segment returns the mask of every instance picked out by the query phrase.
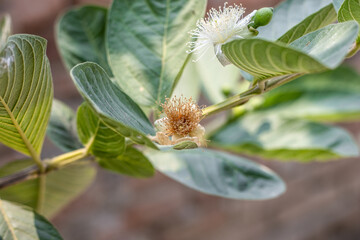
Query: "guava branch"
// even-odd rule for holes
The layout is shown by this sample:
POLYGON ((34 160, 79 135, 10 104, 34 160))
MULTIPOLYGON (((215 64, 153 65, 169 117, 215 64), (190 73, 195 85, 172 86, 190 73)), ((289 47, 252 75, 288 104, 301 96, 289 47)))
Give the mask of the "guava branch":
POLYGON ((275 77, 265 81, 266 82, 260 82, 246 91, 237 95, 235 95, 218 104, 212 105, 203 109, 203 116, 208 116, 226 110, 230 109, 234 107, 242 105, 249 101, 252 97, 260 95, 271 90, 287 83, 303 75, 304 74, 292 74, 285 76, 279 77, 275 77))
POLYGON ((2 189, 9 186, 25 181, 33 179, 38 177, 39 176, 41 171, 40 170, 37 165, 33 165, 18 172, 11 175, 0 178, 0 189, 2 189))
POLYGON ((31 166, 17 172, 8 176, 0 178, 0 189, 2 189, 15 184, 29 180, 34 179, 42 175, 48 174, 48 173, 59 169, 75 162, 89 157, 89 154, 86 148, 75 150, 55 157, 42 162, 44 167, 45 168, 41 169, 36 165, 31 166))

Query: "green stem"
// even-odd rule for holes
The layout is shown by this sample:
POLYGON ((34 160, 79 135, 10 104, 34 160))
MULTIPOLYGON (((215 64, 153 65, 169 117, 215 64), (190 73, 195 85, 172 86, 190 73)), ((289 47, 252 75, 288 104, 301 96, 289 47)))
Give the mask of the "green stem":
MULTIPOLYGON (((44 161, 45 167, 43 170, 39 168, 39 166, 34 165, 20 171, 11 175, 0 178, 0 189, 28 180, 40 177, 52 171, 56 170, 72 163, 89 157, 90 155, 87 148, 83 148, 76 150, 60 155, 48 160, 44 161)), ((38 200, 41 201, 41 199, 38 200)))
POLYGON ((51 159, 47 161, 47 165, 49 169, 56 169, 72 163, 81 159, 83 159, 89 156, 88 149, 86 148, 80 148, 82 149, 75 150, 58 156, 51 159))
POLYGON ((295 79, 303 75, 304 74, 294 74, 281 77, 277 77, 270 79, 265 82, 258 82, 257 84, 246 91, 237 95, 235 95, 218 104, 212 105, 203 109, 203 116, 206 117, 231 108, 242 105, 249 101, 252 97, 260 95, 263 93, 271 90, 295 79))

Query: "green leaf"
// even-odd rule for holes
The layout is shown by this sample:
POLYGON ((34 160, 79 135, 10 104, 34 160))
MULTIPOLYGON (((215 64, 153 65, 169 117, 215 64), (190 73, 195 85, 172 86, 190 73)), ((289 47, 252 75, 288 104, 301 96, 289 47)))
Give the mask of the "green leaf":
POLYGON ((187 57, 187 49, 186 42, 190 42, 190 37, 188 33, 191 29, 195 28, 196 20, 202 17, 204 13, 207 1, 203 0, 164 0, 160 1, 156 0, 115 0, 110 8, 109 12, 107 30, 107 49, 109 57, 109 61, 115 77, 114 81, 123 89, 128 89, 127 94, 138 103, 144 106, 153 106, 170 96, 173 89, 173 85, 187 57))
POLYGON ((128 146, 124 154, 119 156, 115 158, 107 158, 109 159, 102 158, 98 159, 100 166, 108 170, 118 173, 123 174, 134 177, 150 177, 154 175, 154 168, 150 162, 143 153, 136 149, 132 147, 128 146))
POLYGON ((62 238, 56 229, 43 217, 30 208, 6 201, 0 199, 0 239, 5 240, 24 240, 28 239, 39 240, 62 240, 62 238))
POLYGON ((354 22, 344 22, 346 23, 333 24, 316 31, 308 34, 296 40, 289 45, 282 44, 259 39, 243 39, 233 41, 222 46, 223 52, 232 63, 243 70, 249 73, 255 77, 255 81, 283 75, 299 73, 303 74, 308 73, 319 72, 335 68, 341 63, 346 55, 348 50, 355 40, 358 30, 358 25, 354 22))
POLYGON ((339 121, 360 119, 360 75, 354 70, 348 67, 340 67, 336 69, 318 74, 307 75, 271 91, 264 95, 264 99, 262 104, 256 111, 267 115, 271 114, 284 117, 289 117, 304 118, 321 121, 339 121))
POLYGON ((62 150, 66 152, 76 150, 83 147, 79 140, 77 135, 76 124, 76 117, 74 111, 69 107, 63 103, 59 101, 54 99, 52 106, 51 114, 49 123, 47 131, 47 135, 53 143, 57 146, 62 150))
MULTIPOLYGON (((85 190, 94 180, 96 173, 95 168, 85 162, 81 163, 73 164, 58 170, 46 174, 38 178, 17 184, 0 190, 0 197, 3 199, 20 203, 32 207, 38 212, 47 217, 53 216, 61 210, 65 206, 85 190)), ((0 178, 14 173, 31 165, 31 160, 18 160, 7 164, 0 169, 0 178)))
POLYGON ((69 10, 63 15, 61 17, 56 26, 56 37, 59 50, 66 66, 69 70, 77 64, 89 61, 97 63, 111 76, 111 70, 108 64, 105 46, 105 33, 106 25, 107 9, 99 6, 83 6, 81 7, 77 7, 69 10))
MULTIPOLYGON (((341 22, 349 21, 354 20, 358 23, 360 24, 360 1, 358 0, 345 0, 335 2, 343 2, 341 6, 338 11, 338 21, 341 22)), ((355 43, 349 53, 348 57, 354 56, 353 55, 360 50, 360 30, 358 33, 358 38, 357 38, 355 43)))
POLYGON ((40 37, 29 35, 14 35, 9 38, 7 43, 0 55, 0 142, 24 154, 37 158, 41 150, 50 113, 53 95, 52 80, 50 69, 49 62, 46 56, 46 40, 40 37))
POLYGON ((337 15, 332 4, 330 4, 325 7, 321 9, 317 12, 311 15, 300 23, 292 28, 278 39, 278 41, 285 43, 290 43, 304 35, 317 30, 328 25, 336 20, 337 15))
POLYGON ((320 160, 326 160, 347 157, 357 156, 359 153, 358 147, 350 135, 345 131, 339 128, 298 119, 284 119, 273 116, 269 116, 259 113, 244 115, 246 116, 226 125, 211 136, 210 141, 211 145, 238 152, 261 157, 288 161, 293 160, 304 162, 320 160))
POLYGON ((331 0, 304 0, 300 1, 296 0, 286 0, 274 9, 273 17, 270 23, 264 27, 260 27, 258 37, 260 38, 274 41, 278 39, 282 42, 289 43, 306 34, 319 29, 335 21, 336 19, 336 14, 331 0))
POLYGON ((345 0, 341 6, 338 12, 338 18, 339 22, 354 20, 360 23, 360 1, 358 0, 345 0))
MULTIPOLYGON (((354 20, 360 24, 360 1, 358 0, 345 0, 341 6, 338 12, 338 21, 341 22, 349 21, 354 20)), ((358 44, 360 41, 360 33, 359 31, 358 40, 358 44)))
POLYGON ((94 63, 84 63, 78 65, 72 69, 71 74, 73 80, 77 88, 84 98, 98 114, 101 120, 105 122, 105 124, 121 134, 139 144, 144 144, 151 147, 156 148, 156 147, 148 137, 147 139, 147 135, 155 135, 155 132, 151 124, 143 112, 137 104, 114 84, 100 66, 94 63))
POLYGON ((122 135, 106 126, 91 108, 87 102, 84 102, 79 108, 77 114, 77 126, 79 137, 81 141, 88 149, 88 151, 97 157, 112 158, 122 154, 125 150, 125 139, 122 135))
POLYGON ((169 177, 189 187, 204 193, 215 195, 227 198, 238 199, 243 199, 256 200, 273 198, 281 194, 285 191, 285 184, 276 174, 266 167, 237 156, 221 152, 208 149, 199 149, 188 150, 161 152, 152 151, 147 154, 151 161, 158 170, 169 177))
POLYGON ((11 20, 10 15, 6 14, 0 18, 0 52, 6 44, 8 38, 11 34, 11 20))

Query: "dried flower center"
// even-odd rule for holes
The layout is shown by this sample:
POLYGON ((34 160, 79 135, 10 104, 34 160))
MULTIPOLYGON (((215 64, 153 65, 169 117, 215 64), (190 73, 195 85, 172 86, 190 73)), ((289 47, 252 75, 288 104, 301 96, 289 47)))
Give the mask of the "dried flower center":
POLYGON ((163 127, 163 131, 169 136, 176 135, 183 137, 187 136, 193 132, 197 127, 202 118, 202 110, 197 104, 193 102, 192 98, 179 97, 178 99, 176 96, 171 99, 166 99, 165 103, 161 104, 161 106, 163 109, 162 113, 166 116, 160 120, 163 127))

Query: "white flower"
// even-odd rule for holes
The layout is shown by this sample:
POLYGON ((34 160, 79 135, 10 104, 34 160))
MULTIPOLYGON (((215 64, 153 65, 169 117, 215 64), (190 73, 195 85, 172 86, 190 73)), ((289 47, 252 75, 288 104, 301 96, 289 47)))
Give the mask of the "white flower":
POLYGON ((197 28, 189 32, 195 40, 194 42, 189 42, 188 44, 190 48, 189 53, 195 52, 199 56, 197 60, 211 47, 213 46, 216 55, 219 60, 224 66, 230 63, 226 57, 222 52, 221 47, 224 44, 234 40, 254 36, 254 33, 248 29, 248 25, 257 11, 255 10, 250 14, 243 18, 242 16, 246 10, 240 5, 228 6, 226 2, 223 8, 219 7, 219 11, 213 8, 207 13, 207 17, 200 19, 197 23, 197 28))

